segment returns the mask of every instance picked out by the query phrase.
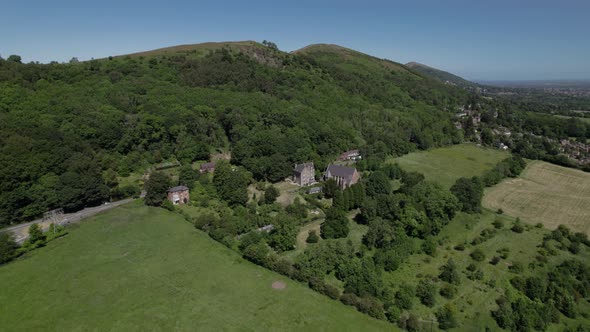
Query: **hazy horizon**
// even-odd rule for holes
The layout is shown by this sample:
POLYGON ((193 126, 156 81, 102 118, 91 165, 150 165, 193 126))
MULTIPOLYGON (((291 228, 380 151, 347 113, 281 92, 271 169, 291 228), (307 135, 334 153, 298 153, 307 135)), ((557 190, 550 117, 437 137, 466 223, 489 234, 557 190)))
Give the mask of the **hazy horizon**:
POLYGON ((402 63, 414 61, 455 74, 473 81, 548 80, 569 80, 590 79, 590 44, 586 42, 590 24, 585 16, 590 10, 590 4, 582 1, 524 1, 517 3, 502 1, 484 4, 465 1, 448 1, 443 4, 433 1, 401 2, 397 3, 376 1, 364 4, 348 1, 299 2, 295 4, 280 4, 268 1, 233 3, 178 1, 166 4, 151 2, 116 2, 108 0, 87 5, 72 1, 14 3, 5 7, 0 15, 0 29, 13 32, 0 36, 0 55, 5 58, 12 54, 20 55, 24 62, 37 61, 45 63, 52 61, 66 62, 73 57, 83 60, 126 54, 182 44, 193 44, 212 41, 269 40, 277 43, 280 49, 289 52, 311 44, 324 43, 336 44, 378 57, 402 63))

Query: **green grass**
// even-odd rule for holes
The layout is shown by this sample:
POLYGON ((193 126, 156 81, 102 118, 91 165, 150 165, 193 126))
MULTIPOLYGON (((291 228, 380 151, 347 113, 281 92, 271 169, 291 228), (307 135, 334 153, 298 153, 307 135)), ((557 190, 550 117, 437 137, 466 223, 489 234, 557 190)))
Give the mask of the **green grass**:
MULTIPOLYGON (((577 119, 581 120, 581 121, 586 123, 590 123, 590 118, 584 117, 574 117, 577 119)), ((554 115, 555 117, 567 119, 572 118, 571 116, 559 115, 554 115)))
POLYGON ((436 182, 449 189, 459 177, 467 177, 478 176, 490 169, 500 161, 508 157, 510 153, 495 149, 478 147, 473 144, 461 144, 452 146, 425 151, 411 153, 395 159, 389 159, 398 163, 404 170, 420 172, 425 176, 427 180, 436 182))
MULTIPOLYGON (((398 270, 385 274, 385 281, 394 288, 401 283, 416 284, 420 277, 428 275, 438 276, 440 272, 439 268, 451 258, 455 261, 461 274, 461 283, 458 289, 458 294, 455 298, 448 300, 437 294, 434 311, 451 301, 458 309, 460 322, 458 331, 478 331, 487 326, 494 330, 499 329, 489 312, 497 308, 495 300, 503 294, 502 290, 511 288, 509 280, 516 275, 507 269, 512 262, 522 262, 526 268, 523 274, 527 276, 547 272, 548 268, 568 258, 575 258, 586 262, 590 262, 590 250, 584 248, 577 256, 565 251, 558 251, 558 255, 549 257, 549 263, 544 267, 536 266, 533 271, 528 264, 536 261, 537 250, 536 246, 540 244, 548 229, 531 227, 521 234, 512 232, 510 228, 514 219, 506 216, 499 216, 504 222, 504 228, 498 231, 496 236, 476 246, 470 244, 473 239, 478 236, 483 229, 493 228, 492 223, 497 215, 487 210, 481 216, 460 214, 436 237, 441 243, 434 258, 424 254, 414 254, 398 270), (472 262, 482 269, 485 277, 480 281, 471 281, 465 276, 466 267, 472 262), (494 256, 499 256, 496 250, 504 247, 509 248, 510 252, 506 260, 502 260, 496 265, 489 264, 489 260, 494 256), (474 262, 469 255, 476 248, 482 249, 487 258, 482 262, 474 262), (454 245, 467 242, 464 251, 455 250, 454 245), (487 285, 491 281, 495 282, 495 286, 487 285)), ((411 311, 425 320, 434 310, 423 305, 416 299, 411 311)), ((590 320, 579 316, 575 321, 562 316, 562 323, 576 326, 580 323, 590 325, 590 320)), ((587 301, 581 301, 582 311, 590 308, 587 301)), ((549 330, 563 330, 553 324, 549 330)), ((438 282, 439 288, 443 282, 438 282)))
POLYGON ((224 247, 193 227, 179 216, 161 209, 150 208, 133 203, 99 215, 71 228, 69 235, 0 268, 0 278, 3 286, 0 291, 0 329, 10 331, 52 330, 57 331, 137 331, 278 330, 390 330, 394 327, 386 322, 375 320, 309 289, 305 286, 243 260, 238 254, 224 247), (271 283, 277 280, 285 281, 288 287, 282 291, 272 290, 271 283))

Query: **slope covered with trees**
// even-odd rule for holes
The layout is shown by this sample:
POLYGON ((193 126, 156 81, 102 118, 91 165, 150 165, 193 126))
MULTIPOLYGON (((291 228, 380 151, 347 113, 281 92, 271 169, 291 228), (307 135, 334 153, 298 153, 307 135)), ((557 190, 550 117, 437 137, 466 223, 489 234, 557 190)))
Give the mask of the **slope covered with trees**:
POLYGON ((453 127, 449 110, 465 102, 466 93, 414 73, 397 64, 338 47, 314 47, 290 54, 279 51, 273 43, 242 42, 205 45, 83 62, 39 64, 35 63, 23 64, 18 56, 0 60, 0 226, 32 219, 53 208, 61 207, 70 211, 136 192, 138 188, 126 188, 116 180, 133 172, 141 173, 152 164, 173 160, 186 164, 218 149, 232 150, 232 163, 245 167, 257 179, 277 180, 290 174, 292 163, 313 160, 320 169, 332 158, 346 149, 360 148, 373 158, 404 154, 410 151, 459 142, 462 136, 453 127))

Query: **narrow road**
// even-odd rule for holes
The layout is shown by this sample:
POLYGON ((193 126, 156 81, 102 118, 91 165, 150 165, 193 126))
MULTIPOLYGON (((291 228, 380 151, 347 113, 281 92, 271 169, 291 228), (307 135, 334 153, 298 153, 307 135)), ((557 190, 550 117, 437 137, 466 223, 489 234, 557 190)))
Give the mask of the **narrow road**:
MULTIPOLYGON (((60 224, 65 225, 72 223, 76 223, 84 219, 101 212, 109 210, 116 207, 130 202, 135 199, 132 198, 122 200, 113 202, 94 207, 90 207, 73 213, 64 214, 60 224)), ((49 227, 50 223, 49 221, 43 222, 43 218, 26 223, 20 224, 6 228, 0 230, 0 232, 12 232, 17 243, 20 244, 28 238, 28 228, 33 224, 39 224, 45 232, 49 227)))

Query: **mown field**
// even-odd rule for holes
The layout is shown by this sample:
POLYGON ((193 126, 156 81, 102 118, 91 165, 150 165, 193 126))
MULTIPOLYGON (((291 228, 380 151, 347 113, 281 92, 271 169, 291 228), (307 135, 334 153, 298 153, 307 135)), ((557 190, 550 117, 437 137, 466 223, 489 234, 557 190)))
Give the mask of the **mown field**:
POLYGON ((0 330, 13 331, 51 330, 56 331, 78 331, 85 330, 108 331, 281 330, 321 330, 336 331, 389 330, 396 329, 393 325, 373 319, 282 276, 247 262, 236 253, 217 243, 178 216, 162 209, 150 208, 133 203, 97 216, 71 228, 69 235, 0 268, 0 278, 3 286, 0 291, 0 330), (287 286, 285 290, 273 290, 270 285, 277 280, 285 282, 287 286))
POLYGON ((507 152, 495 149, 478 147, 473 144, 461 144, 448 147, 434 149, 427 151, 414 152, 391 160, 398 163, 404 170, 420 172, 425 175, 426 179, 440 184, 446 188, 450 188, 458 178, 477 176, 490 169, 500 161, 511 155, 507 152))
POLYGON ((542 223, 548 228, 553 229, 562 223, 574 230, 590 234, 590 174, 582 171, 563 167, 540 161, 531 161, 519 178, 505 180, 496 186, 486 189, 483 205, 488 208, 495 210, 501 208, 505 213, 515 217, 519 217, 524 221, 530 223, 542 223))

